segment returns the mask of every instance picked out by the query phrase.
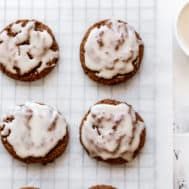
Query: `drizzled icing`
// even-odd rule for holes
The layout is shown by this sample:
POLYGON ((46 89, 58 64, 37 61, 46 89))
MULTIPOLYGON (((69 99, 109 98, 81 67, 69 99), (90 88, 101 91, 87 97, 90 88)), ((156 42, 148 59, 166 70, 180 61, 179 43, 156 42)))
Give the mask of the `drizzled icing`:
POLYGON ((11 145, 19 157, 25 158, 30 156, 35 157, 43 157, 54 148, 59 141, 66 135, 67 131, 67 124, 63 116, 54 108, 47 105, 43 105, 36 103, 32 102, 28 102, 23 105, 15 107, 10 116, 6 116, 0 125, 1 129, 1 136, 11 145))
POLYGON ((134 152, 139 148, 141 134, 144 128, 144 122, 137 119, 136 114, 132 107, 124 103, 116 105, 104 104, 99 104, 92 106, 88 115, 81 128, 81 139, 83 144, 92 157, 99 157, 105 160, 110 159, 121 158, 127 161, 129 161, 133 159, 134 152))
POLYGON ((51 35, 45 30, 41 31, 35 31, 35 21, 28 21, 25 26, 21 25, 24 23, 15 23, 11 25, 10 29, 14 36, 8 34, 7 30, 3 30, 0 34, 0 63, 10 72, 16 74, 17 72, 21 75, 25 74, 36 68, 35 70, 39 72, 46 68, 56 66, 48 63, 59 56, 59 51, 54 51, 50 49, 53 43, 53 39, 51 35))
POLYGON ((123 22, 115 20, 109 20, 104 24, 99 27, 96 27, 91 30, 87 39, 84 47, 85 51, 85 64, 88 69, 95 71, 97 76, 106 79, 110 79, 119 74, 126 74, 131 72, 135 69, 134 64, 139 64, 137 59, 139 55, 139 47, 143 42, 137 38, 135 31, 131 26, 123 22))

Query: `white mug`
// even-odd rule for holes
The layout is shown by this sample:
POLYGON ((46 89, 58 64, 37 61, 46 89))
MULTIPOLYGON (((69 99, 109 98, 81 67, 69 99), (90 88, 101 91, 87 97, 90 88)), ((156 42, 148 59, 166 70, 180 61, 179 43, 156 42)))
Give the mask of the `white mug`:
POLYGON ((176 15, 175 24, 175 35, 177 40, 180 47, 188 57, 189 55, 189 0, 188 0, 182 4, 178 11, 176 15))

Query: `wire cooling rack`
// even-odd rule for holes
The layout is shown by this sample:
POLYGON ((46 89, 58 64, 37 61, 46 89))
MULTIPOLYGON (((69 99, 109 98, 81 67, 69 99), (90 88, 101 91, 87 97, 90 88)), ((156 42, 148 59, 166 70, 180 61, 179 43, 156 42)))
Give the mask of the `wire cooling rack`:
MULTIPOLYGON (((86 189, 90 186, 96 184, 111 184, 121 189, 153 189, 158 188, 157 180, 159 176, 157 153, 158 146, 162 142, 158 142, 159 124, 168 119, 169 122, 169 113, 170 108, 167 106, 168 113, 162 113, 157 111, 161 109, 157 104, 163 99, 162 103, 169 103, 166 93, 162 95, 162 90, 167 89, 164 85, 164 81, 169 89, 171 84, 164 73, 170 72, 170 64, 164 70, 160 68, 165 62, 158 61, 157 56, 157 1, 155 0, 66 0, 4 0, 0 0, 0 27, 2 28, 10 22, 14 21, 20 18, 27 18, 38 19, 51 27, 55 35, 60 47, 61 57, 59 64, 45 79, 30 83, 25 83, 12 80, 2 74, 0 76, 0 109, 1 113, 7 112, 9 108, 15 105, 30 100, 40 101, 55 106, 63 113, 70 125, 70 141, 69 146, 65 154, 54 162, 45 166, 35 165, 25 165, 10 157, 5 151, 1 144, 0 149, 0 188, 13 189, 17 189, 24 185, 37 186, 43 189, 86 189), (128 165, 112 166, 91 159, 84 151, 79 142, 79 125, 82 117, 89 107, 97 101, 104 98, 114 98, 119 100, 123 100, 133 105, 136 110, 143 116, 147 127, 147 138, 145 147, 139 157, 128 165), (112 87, 99 85, 88 79, 81 69, 79 58, 79 47, 83 34, 90 25, 99 20, 105 18, 118 18, 126 21, 135 27, 135 28, 141 35, 145 44, 145 54, 142 66, 139 73, 131 81, 112 87), (158 69, 164 75, 159 75, 158 69)), ((166 141, 166 131, 162 136, 161 140, 166 141)), ((164 183, 168 182, 170 175, 168 175, 164 183)))

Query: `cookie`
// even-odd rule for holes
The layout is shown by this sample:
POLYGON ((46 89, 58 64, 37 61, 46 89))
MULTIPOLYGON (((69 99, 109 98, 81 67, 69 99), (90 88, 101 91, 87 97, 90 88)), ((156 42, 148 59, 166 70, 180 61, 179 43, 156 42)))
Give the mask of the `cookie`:
POLYGON ((15 158, 23 162, 28 163, 40 163, 45 164, 51 162, 59 156, 65 151, 68 141, 68 126, 66 121, 62 115, 54 108, 48 105, 32 102, 26 102, 25 104, 17 106, 7 115, 2 118, 2 122, 0 124, 0 130, 1 140, 4 146, 9 153, 15 158))
POLYGON ((40 189, 36 187, 31 187, 27 186, 29 187, 25 186, 27 187, 22 187, 19 189, 40 189))
POLYGON ((86 74, 93 80, 99 83, 110 85, 120 83, 126 81, 136 74, 139 68, 143 57, 143 53, 144 47, 142 40, 138 33, 134 29, 134 28, 124 21, 118 20, 107 19, 96 23, 89 28, 84 36, 80 46, 80 61, 83 69, 86 74))
POLYGON ((109 185, 95 185, 97 186, 93 186, 88 189, 118 189, 114 187, 109 185))
POLYGON ((58 61, 59 57, 59 48, 54 36, 50 28, 42 23, 38 21, 34 20, 19 20, 15 22, 10 24, 6 27, 0 32, 0 67, 3 72, 10 77, 16 80, 27 81, 33 81, 41 78, 47 75, 56 65, 58 61))
POLYGON ((127 103, 109 99, 106 99, 95 103, 85 115, 80 125, 80 141, 84 148, 90 156, 99 160, 112 164, 118 164, 125 163, 129 162, 135 158, 141 149, 144 145, 145 141, 146 131, 144 122, 140 115, 136 112, 134 110, 131 105, 128 105, 127 103))

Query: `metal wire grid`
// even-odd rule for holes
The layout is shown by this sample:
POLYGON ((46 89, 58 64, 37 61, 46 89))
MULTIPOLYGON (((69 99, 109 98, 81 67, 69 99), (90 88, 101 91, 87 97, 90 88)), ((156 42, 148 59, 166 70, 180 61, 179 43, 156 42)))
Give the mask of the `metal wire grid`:
POLYGON ((156 45, 156 1, 154 0, 101 0, 96 1, 86 0, 72 0, 68 1, 54 0, 27 0, 29 1, 19 0, 14 1, 8 0, 0 0, 0 26, 2 28, 10 22, 20 18, 34 18, 42 21, 52 28, 59 44, 61 53, 60 63, 54 71, 47 77, 39 81, 33 82, 31 84, 14 81, 1 74, 0 77, 0 85, 1 113, 6 112, 11 107, 29 100, 41 101, 56 106, 64 114, 70 125, 70 143, 67 152, 63 156, 53 163, 46 166, 32 165, 25 165, 11 158, 5 151, 3 147, 0 148, 0 187, 8 189, 16 189, 23 185, 33 185, 38 186, 43 189, 58 189, 63 188, 72 189, 83 189, 97 183, 111 184, 116 186, 120 189, 128 188, 137 189, 151 189, 156 188, 155 183, 155 163, 156 153, 155 132, 156 128, 155 111, 155 89, 156 91, 154 68, 156 61, 151 62, 151 57, 155 57, 156 45), (88 157, 79 143, 78 136, 78 130, 79 124, 84 112, 95 102, 103 98, 114 98, 126 101, 134 106, 143 116, 146 122, 148 134, 146 145, 141 155, 133 162, 127 165, 115 166, 110 166, 101 162, 97 162, 88 157), (79 60, 79 45, 82 37, 87 27, 98 20, 113 17, 125 20, 134 26, 141 35, 145 43, 145 55, 142 67, 139 74, 129 82, 113 87, 108 87, 99 85, 89 80, 83 73, 80 67, 79 60))

